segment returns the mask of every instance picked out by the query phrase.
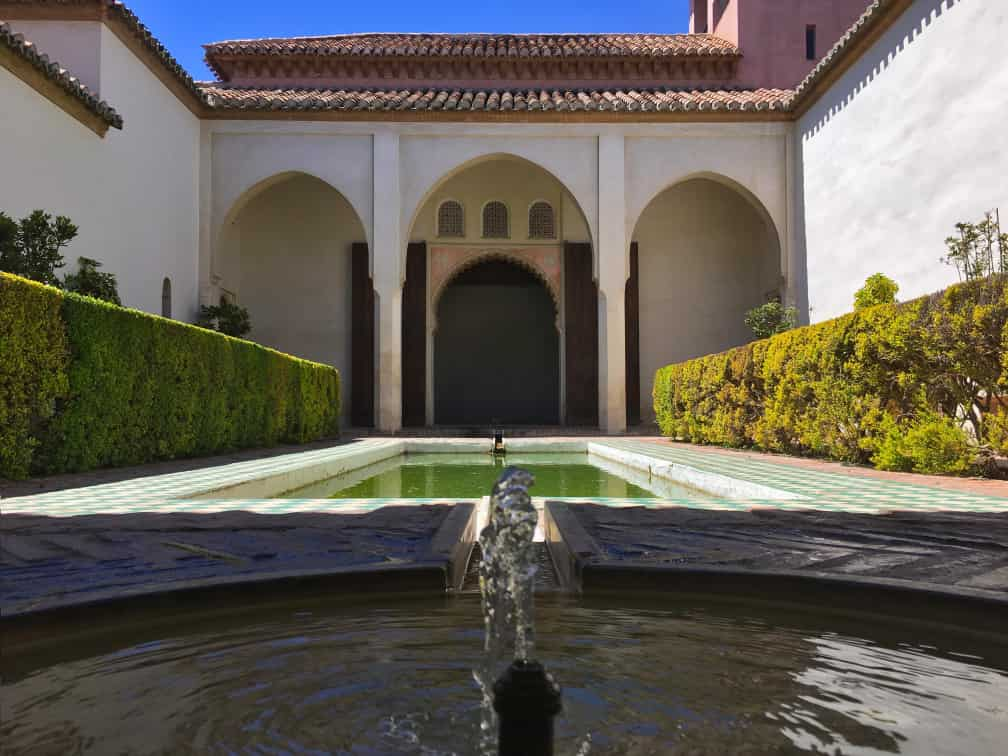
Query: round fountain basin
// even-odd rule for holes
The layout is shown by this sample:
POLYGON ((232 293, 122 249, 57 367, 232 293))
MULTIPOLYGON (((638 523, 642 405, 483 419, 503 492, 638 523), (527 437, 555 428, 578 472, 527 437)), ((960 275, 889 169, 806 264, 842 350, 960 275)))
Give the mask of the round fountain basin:
MULTIPOLYGON (((108 753, 291 753, 390 754, 477 753, 480 698, 471 674, 482 655, 483 629, 478 596, 425 597, 390 595, 368 598, 281 601, 266 589, 251 607, 247 600, 197 605, 165 601, 161 607, 85 609, 71 616, 4 625, 1 737, 3 754, 108 753)), ((556 721, 557 753, 575 755, 590 735, 590 754, 788 752, 996 754, 1008 743, 1008 634, 960 627, 936 605, 933 618, 894 620, 864 611, 828 612, 718 597, 626 593, 596 597, 545 596, 536 601, 537 656, 563 687, 563 711, 556 721)))

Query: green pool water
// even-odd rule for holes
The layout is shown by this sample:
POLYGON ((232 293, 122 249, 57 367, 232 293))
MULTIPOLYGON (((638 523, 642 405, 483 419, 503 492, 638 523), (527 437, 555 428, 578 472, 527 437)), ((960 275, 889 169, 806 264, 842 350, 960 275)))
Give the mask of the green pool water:
MULTIPOLYGON (((504 460, 492 458, 489 454, 422 454, 403 456, 283 494, 287 498, 476 498, 488 495, 494 482, 506 466, 519 465, 535 474, 536 481, 531 493, 535 496, 638 498, 655 498, 655 493, 590 463, 586 453, 509 455, 504 460)), ((683 497, 692 497, 697 493, 683 487, 683 497)))

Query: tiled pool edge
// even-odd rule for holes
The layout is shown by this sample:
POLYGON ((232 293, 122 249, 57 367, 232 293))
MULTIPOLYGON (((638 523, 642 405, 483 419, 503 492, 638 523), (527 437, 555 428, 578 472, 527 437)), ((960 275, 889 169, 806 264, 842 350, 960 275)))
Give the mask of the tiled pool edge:
MULTIPOLYGON (((428 500, 394 498, 382 499, 276 499, 279 493, 408 453, 487 452, 489 441, 479 439, 374 438, 335 447, 87 487, 2 499, 2 511, 69 516, 80 514, 161 511, 209 512, 236 509, 266 513, 309 511, 359 512, 394 503, 442 503, 462 499, 428 500)), ((660 496, 650 500, 604 499, 614 506, 643 506, 684 505, 707 509, 804 508, 872 513, 904 509, 931 511, 946 509, 1008 512, 1008 499, 951 492, 914 485, 848 478, 834 473, 808 472, 767 462, 734 464, 720 456, 675 449, 659 443, 607 438, 553 439, 532 437, 507 440, 508 449, 515 453, 586 452, 598 462, 607 461, 656 479, 700 489, 713 498, 696 500, 660 496)))
POLYGON ((733 500, 806 501, 807 497, 746 480, 735 478, 685 465, 666 461, 641 453, 628 451, 604 442, 588 441, 585 446, 588 453, 619 464, 648 474, 649 478, 657 477, 675 483, 686 485, 716 497, 721 497, 733 500))

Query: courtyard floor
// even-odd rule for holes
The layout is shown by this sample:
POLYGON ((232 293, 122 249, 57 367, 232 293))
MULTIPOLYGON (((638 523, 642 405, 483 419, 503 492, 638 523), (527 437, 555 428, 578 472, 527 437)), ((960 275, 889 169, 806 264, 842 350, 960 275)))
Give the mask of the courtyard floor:
MULTIPOLYGON (((249 452, 3 485, 0 524, 0 606, 7 615, 186 588, 281 578, 299 580, 328 575, 396 573, 400 584, 433 589, 459 578, 459 538, 472 540, 474 500, 357 499, 215 499, 196 496, 255 476, 292 474, 308 465, 330 465, 361 451, 379 452, 396 441, 388 438, 368 438, 249 452)), ((584 534, 586 545, 579 558, 597 574, 619 568, 724 569, 762 574, 803 574, 859 581, 888 581, 1008 603, 1008 483, 883 473, 831 463, 671 443, 652 437, 591 439, 625 455, 644 455, 663 464, 776 489, 792 499, 565 499, 545 505, 571 512, 564 527, 584 534)))

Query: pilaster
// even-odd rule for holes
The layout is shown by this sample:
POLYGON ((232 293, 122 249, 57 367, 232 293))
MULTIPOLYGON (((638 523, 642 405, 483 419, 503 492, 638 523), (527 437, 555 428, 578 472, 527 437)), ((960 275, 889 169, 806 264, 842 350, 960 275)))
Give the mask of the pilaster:
POLYGON ((601 429, 608 433, 620 433, 626 431, 625 302, 625 287, 629 272, 629 242, 626 225, 625 174, 625 149, 624 136, 617 134, 605 134, 598 137, 598 256, 597 268, 599 320, 599 421, 601 429))
POLYGON ((372 273, 376 295, 376 419, 378 428, 383 431, 394 432, 400 430, 402 417, 402 345, 401 341, 403 273, 402 269, 403 247, 400 223, 400 171, 398 134, 390 132, 378 132, 373 135, 373 207, 371 223, 372 255, 372 273))

